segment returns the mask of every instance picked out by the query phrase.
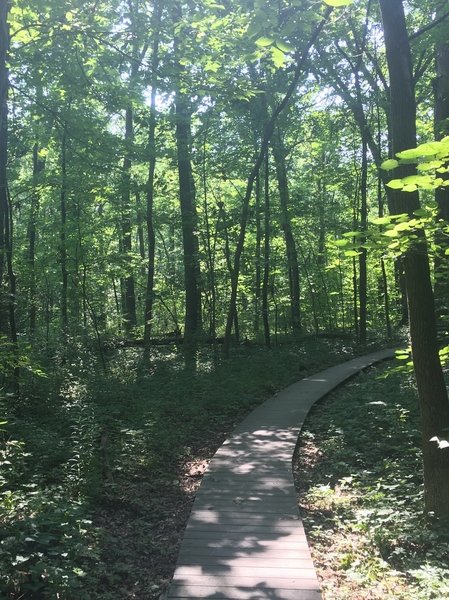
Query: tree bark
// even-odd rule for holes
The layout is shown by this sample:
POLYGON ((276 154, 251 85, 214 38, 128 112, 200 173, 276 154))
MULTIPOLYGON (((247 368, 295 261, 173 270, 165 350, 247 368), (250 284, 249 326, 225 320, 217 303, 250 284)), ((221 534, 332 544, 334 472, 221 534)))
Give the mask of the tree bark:
POLYGON ((285 160, 285 150, 279 130, 278 129, 273 137, 272 144, 273 155, 275 163, 281 209, 280 216, 281 225, 284 235, 286 248, 290 296, 291 318, 292 328, 294 333, 300 331, 301 326, 300 285, 298 258, 295 240, 293 235, 289 210, 290 199, 289 196, 289 190, 285 160))
MULTIPOLYGON (((179 183, 179 194, 181 214, 185 294, 184 347, 187 362, 194 364, 191 360, 194 356, 197 340, 201 327, 201 305, 199 255, 199 246, 196 231, 197 225, 196 196, 191 159, 191 118, 192 110, 189 97, 185 90, 185 84, 183 74, 184 68, 179 61, 180 57, 180 37, 176 35, 174 41, 175 63, 175 103, 177 160, 179 183)), ((182 24, 183 17, 181 4, 174 6, 173 11, 175 25, 182 24)))
POLYGON ((367 143, 366 136, 362 133, 362 161, 361 172, 360 195, 361 200, 360 209, 360 231, 364 233, 360 238, 361 246, 359 249, 359 340, 362 345, 366 344, 367 338, 367 250, 363 245, 366 241, 365 233, 368 225, 367 194, 367 177, 368 173, 367 150, 367 143))
POLYGON ((4 335, 8 335, 7 315, 7 295, 5 283, 5 274, 7 247, 6 246, 6 227, 8 216, 9 207, 7 187, 8 134, 8 100, 9 80, 7 64, 7 56, 9 48, 9 27, 7 22, 9 7, 9 3, 4 1, 0 3, 0 333, 4 335))
POLYGON ((148 139, 149 161, 146 200, 147 251, 148 252, 147 267, 147 280, 145 296, 144 337, 144 342, 147 347, 150 343, 153 315, 154 291, 155 259, 155 235, 153 215, 154 201, 154 185, 156 161, 156 145, 155 141, 156 125, 156 99, 158 79, 157 76, 157 71, 159 63, 159 53, 160 29, 162 9, 162 3, 158 1, 154 3, 153 12, 153 39, 151 65, 151 85, 150 106, 148 139))
POLYGON ((269 349, 271 346, 269 321, 268 290, 270 267, 270 204, 269 181, 269 157, 268 148, 267 148, 264 165, 264 253, 262 291, 262 312, 265 344, 269 349))
POLYGON ((61 272, 61 318, 62 332, 64 339, 68 333, 68 280, 67 257, 67 142, 67 121, 63 126, 61 145, 60 165, 61 175, 60 204, 60 216, 61 222, 60 227, 60 250, 61 272))
POLYGON ((45 167, 45 160, 39 158, 39 144, 36 142, 33 147, 33 188, 31 198, 30 214, 27 231, 28 245, 28 259, 30 283, 29 284, 29 328, 31 338, 34 338, 36 330, 36 316, 37 310, 35 258, 35 253, 37 233, 36 228, 40 202, 39 192, 37 188, 39 181, 39 177, 45 167))
MULTIPOLYGON (((432 438, 447 439, 449 431, 449 403, 438 352, 433 293, 431 283, 426 241, 421 229, 416 232, 417 239, 406 253, 404 259, 404 266, 408 303, 412 352, 421 412, 425 497, 426 510, 440 516, 449 516, 449 448, 441 449, 432 438)), ((416 146, 416 108, 410 49, 402 0, 379 0, 383 24, 387 61, 390 79, 392 140, 393 154, 416 146)), ((388 189, 389 210, 393 214, 407 213, 413 218, 413 212, 420 207, 418 192, 407 193, 388 189)), ((406 165, 399 169, 394 177, 404 177, 416 173, 414 166, 406 165)))
POLYGON ((258 338, 260 327, 260 309, 261 287, 261 251, 262 237, 261 214, 261 193, 260 176, 257 176, 255 184, 255 214, 256 236, 255 243, 256 241, 255 254, 255 274, 254 307, 254 330, 256 338, 258 338))
POLYGON ((126 274, 123 280, 123 320, 125 332, 129 334, 137 324, 135 289, 134 275, 133 275, 131 259, 132 248, 131 187, 131 162, 130 147, 134 138, 133 115, 133 110, 131 106, 126 107, 125 122, 125 134, 126 154, 123 160, 122 174, 121 215, 121 229, 122 237, 121 244, 126 266, 126 274))
MULTIPOLYGON (((449 187, 439 187, 434 194, 438 207, 439 228, 436 234, 436 252, 434 265, 435 287, 435 293, 437 312, 441 324, 447 332, 449 326, 449 270, 447 257, 445 253, 449 245, 447 234, 443 233, 443 228, 449 225, 449 187)), ((437 45, 436 52, 435 106, 434 122, 435 138, 439 140, 449 134, 449 42, 442 42, 437 45)), ((443 179, 448 179, 448 174, 442 174, 443 179)))

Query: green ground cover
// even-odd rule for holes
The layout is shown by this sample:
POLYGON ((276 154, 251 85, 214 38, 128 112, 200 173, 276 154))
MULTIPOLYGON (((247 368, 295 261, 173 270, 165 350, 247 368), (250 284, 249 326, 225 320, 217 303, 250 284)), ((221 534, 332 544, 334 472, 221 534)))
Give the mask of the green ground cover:
POLYGON ((280 346, 270 351, 255 346, 235 348, 232 359, 225 360, 206 349, 199 357, 195 374, 185 370, 181 356, 174 347, 156 349, 145 359, 141 349, 125 348, 108 355, 108 373, 103 373, 94 356, 82 348, 74 349, 61 360, 57 357, 44 367, 47 379, 29 379, 19 399, 5 395, 0 402, 8 423, 1 425, 0 568, 0 597, 7 599, 28 599, 123 600, 127 598, 156 599, 166 587, 172 574, 178 547, 194 494, 208 460, 237 422, 256 405, 279 389, 304 376, 351 357, 354 350, 345 341, 318 339, 280 346))
POLYGON ((360 376, 314 407, 305 424, 297 454, 298 460, 295 467, 300 495, 300 505, 326 600, 357 600, 376 599, 419 600, 430 599, 443 600, 449 598, 449 526, 423 515, 423 494, 418 403, 411 376, 390 366, 377 367, 360 376))

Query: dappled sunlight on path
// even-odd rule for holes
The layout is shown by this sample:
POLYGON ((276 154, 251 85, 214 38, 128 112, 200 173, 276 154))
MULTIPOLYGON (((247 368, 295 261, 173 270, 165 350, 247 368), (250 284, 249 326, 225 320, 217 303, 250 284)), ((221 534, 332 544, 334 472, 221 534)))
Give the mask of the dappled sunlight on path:
POLYGON ((384 350, 343 363, 289 386, 254 410, 235 430, 217 452, 211 462, 197 494, 184 536, 173 580, 166 600, 184 599, 277 600, 320 600, 321 594, 301 519, 298 513, 292 469, 292 459, 302 424, 312 405, 338 385, 367 366, 393 356, 393 350, 384 350))

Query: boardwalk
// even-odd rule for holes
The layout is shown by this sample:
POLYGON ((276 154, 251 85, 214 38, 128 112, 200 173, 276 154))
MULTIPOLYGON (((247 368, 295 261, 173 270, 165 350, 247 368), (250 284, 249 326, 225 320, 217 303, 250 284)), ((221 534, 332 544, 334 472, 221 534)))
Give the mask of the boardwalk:
POLYGON ((339 384, 365 367, 394 355, 392 350, 384 350, 336 366, 289 386, 257 408, 238 426, 212 459, 194 503, 183 540, 173 580, 168 593, 167 599, 298 600, 320 600, 321 592, 298 510, 292 472, 292 458, 303 421, 312 405, 339 384))

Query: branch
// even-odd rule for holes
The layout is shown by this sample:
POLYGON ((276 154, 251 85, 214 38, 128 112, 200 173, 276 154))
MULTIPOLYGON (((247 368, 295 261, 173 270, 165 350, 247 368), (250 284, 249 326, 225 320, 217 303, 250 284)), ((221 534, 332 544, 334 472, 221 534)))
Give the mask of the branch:
POLYGON ((410 41, 420 36, 426 32, 432 29, 438 25, 449 17, 449 11, 445 13, 440 17, 434 20, 425 26, 413 33, 409 34, 409 39, 410 41))

